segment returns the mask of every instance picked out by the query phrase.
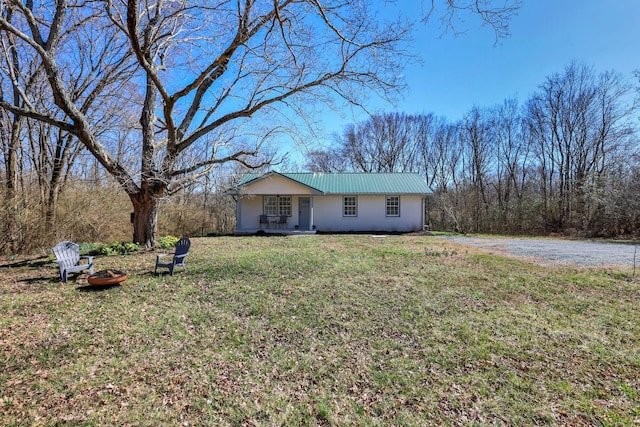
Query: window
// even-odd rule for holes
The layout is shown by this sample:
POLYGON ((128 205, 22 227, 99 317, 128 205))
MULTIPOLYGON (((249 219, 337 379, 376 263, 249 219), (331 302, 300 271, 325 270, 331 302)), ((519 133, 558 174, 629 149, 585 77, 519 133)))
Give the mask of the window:
POLYGON ((278 215, 282 215, 291 216, 291 196, 279 196, 278 199, 278 203, 279 211, 278 215))
POLYGON ((275 196, 265 196, 264 199, 264 214, 270 216, 277 216, 278 214, 278 210, 277 197, 275 196))
POLYGON ((386 216, 400 216, 400 196, 387 196, 386 199, 386 216))
POLYGON ((348 217, 353 217, 357 216, 357 197, 355 196, 344 196, 343 199, 343 216, 348 217))
POLYGON ((264 214, 268 216, 278 216, 282 215, 291 216, 291 196, 264 196, 264 214))

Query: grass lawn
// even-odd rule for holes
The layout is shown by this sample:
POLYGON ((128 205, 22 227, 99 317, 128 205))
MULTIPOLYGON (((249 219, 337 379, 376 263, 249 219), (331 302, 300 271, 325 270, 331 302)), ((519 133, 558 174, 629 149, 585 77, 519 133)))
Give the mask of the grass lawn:
POLYGON ((0 425, 221 425, 246 426, 363 425, 638 425, 640 421, 640 283, 627 271, 575 268, 546 268, 465 248, 427 236, 314 236, 300 237, 225 237, 193 239, 186 274, 153 276, 154 253, 96 258, 96 267, 127 270, 129 278, 122 286, 99 290, 86 286, 86 273, 65 285, 58 282, 56 265, 46 260, 0 262, 0 425))

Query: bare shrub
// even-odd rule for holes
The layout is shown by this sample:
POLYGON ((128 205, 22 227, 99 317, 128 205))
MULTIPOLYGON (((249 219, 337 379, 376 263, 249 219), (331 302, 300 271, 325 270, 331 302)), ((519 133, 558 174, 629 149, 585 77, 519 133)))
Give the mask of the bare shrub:
POLYGON ((130 223, 130 202, 127 196, 120 191, 115 185, 95 185, 88 188, 80 182, 69 185, 65 192, 60 198, 56 215, 55 240, 71 240, 81 242, 97 242, 130 241, 132 234, 132 227, 130 223))
POLYGON ((204 236, 212 234, 231 234, 235 228, 235 202, 231 196, 223 194, 197 193, 195 194, 185 194, 163 201, 161 212, 159 216, 159 227, 160 235, 193 236, 204 236))

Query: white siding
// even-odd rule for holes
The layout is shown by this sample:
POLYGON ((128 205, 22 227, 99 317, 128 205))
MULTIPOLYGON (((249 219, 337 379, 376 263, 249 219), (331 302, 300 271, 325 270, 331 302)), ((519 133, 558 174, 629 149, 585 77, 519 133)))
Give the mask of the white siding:
POLYGON ((400 195, 400 217, 386 217, 386 195, 358 195, 358 213, 358 217, 343 217, 342 196, 328 196, 314 197, 314 204, 315 210, 314 214, 315 224, 319 231, 333 232, 344 231, 374 231, 401 232, 422 230, 423 226, 422 206, 422 196, 400 195))
POLYGON ((262 213, 263 207, 262 209, 263 197, 261 196, 245 196, 238 200, 237 225, 238 229, 258 229, 260 226, 259 221, 259 217, 262 213))

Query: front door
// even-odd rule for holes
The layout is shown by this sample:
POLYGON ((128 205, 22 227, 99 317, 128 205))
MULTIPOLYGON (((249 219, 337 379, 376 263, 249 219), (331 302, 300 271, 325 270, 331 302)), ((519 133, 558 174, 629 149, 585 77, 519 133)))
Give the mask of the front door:
POLYGON ((301 197, 298 199, 299 203, 299 210, 298 215, 299 217, 298 221, 300 229, 307 230, 309 229, 310 221, 310 197, 301 197))

